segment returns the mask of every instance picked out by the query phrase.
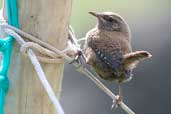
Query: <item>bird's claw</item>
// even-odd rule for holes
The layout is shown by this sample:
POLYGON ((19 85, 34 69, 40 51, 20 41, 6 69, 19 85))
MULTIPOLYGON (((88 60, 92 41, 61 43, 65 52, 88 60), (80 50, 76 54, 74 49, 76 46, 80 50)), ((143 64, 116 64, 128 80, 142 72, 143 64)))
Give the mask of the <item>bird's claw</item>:
POLYGON ((76 63, 78 65, 78 69, 82 67, 85 68, 87 67, 85 66, 87 66, 85 57, 82 51, 80 50, 78 50, 76 57, 75 56, 74 60, 73 60, 68 64, 72 64, 76 63))
POLYGON ((79 58, 77 55, 70 63, 69 61, 69 64, 78 63, 79 63, 78 57, 79 58))
POLYGON ((79 61, 80 57, 81 55, 82 57, 82 52, 79 50, 77 50, 77 53, 75 58, 73 59, 75 60, 73 60, 68 64, 79 63, 80 59, 79 61))
POLYGON ((116 95, 116 99, 112 101, 114 102, 113 103, 111 107, 111 110, 113 110, 117 108, 118 108, 119 103, 122 101, 122 96, 118 95, 116 95))

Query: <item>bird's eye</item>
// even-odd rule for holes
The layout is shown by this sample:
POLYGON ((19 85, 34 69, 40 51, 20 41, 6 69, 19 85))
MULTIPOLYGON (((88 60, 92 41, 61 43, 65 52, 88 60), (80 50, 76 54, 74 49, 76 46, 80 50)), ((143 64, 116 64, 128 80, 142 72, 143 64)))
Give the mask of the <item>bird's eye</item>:
POLYGON ((108 19, 109 22, 113 22, 114 20, 111 18, 108 19))
POLYGON ((113 18, 108 16, 104 16, 104 19, 109 22, 113 22, 115 20, 113 18))

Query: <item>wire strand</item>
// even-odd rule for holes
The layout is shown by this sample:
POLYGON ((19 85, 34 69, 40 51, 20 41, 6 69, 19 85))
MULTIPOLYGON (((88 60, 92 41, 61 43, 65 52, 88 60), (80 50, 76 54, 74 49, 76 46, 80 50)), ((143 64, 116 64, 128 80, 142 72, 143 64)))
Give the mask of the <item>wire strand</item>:
MULTIPOLYGON (((40 44, 50 50, 51 50, 57 54, 61 55, 67 61, 72 61, 73 59, 65 54, 64 52, 59 50, 48 44, 40 40, 39 40, 33 36, 18 29, 12 26, 8 25, 1 25, 5 28, 7 28, 10 30, 6 30, 6 32, 16 38, 16 39, 20 44, 24 44, 22 42, 24 41, 17 33, 37 43, 40 44), (14 32, 18 32, 16 33, 14 32), (18 36, 18 40, 17 38, 18 36)), ((81 55, 79 63, 78 62, 74 62, 73 65, 77 70, 78 71, 82 73, 90 79, 103 91, 113 100, 116 101, 117 99, 117 98, 114 93, 111 92, 99 79, 94 76, 92 72, 91 72, 86 68, 85 57, 81 55)), ((40 64, 38 62, 38 60, 36 60, 36 57, 34 54, 34 52, 30 51, 31 49, 28 50, 28 54, 30 57, 30 59, 33 63, 39 64, 38 66, 36 67, 35 68, 38 73, 40 71, 36 68, 39 67, 42 71, 40 64), (35 59, 35 60, 32 60, 32 56, 34 56, 33 58, 35 59)), ((73 32, 70 27, 70 39, 73 44, 74 44, 76 49, 81 50, 78 43, 77 42, 74 32, 73 32)), ((122 102, 124 101, 120 101, 119 103, 118 101, 118 106, 119 106, 128 114, 135 114, 127 105, 122 102)), ((54 105, 58 105, 54 107, 56 107, 56 110, 62 110, 61 106, 59 104, 58 100, 55 101, 53 96, 53 91, 50 90, 49 96, 54 105)), ((44 86, 47 92, 49 92, 49 91, 47 91, 47 88, 50 88, 48 84, 43 83, 43 80, 47 80, 46 79, 43 75, 43 78, 41 78, 40 74, 44 74, 43 73, 43 71, 40 72, 42 73, 38 74, 41 81, 44 86), (48 87, 46 87, 47 85, 48 87)), ((46 83, 48 83, 47 81, 46 83)), ((59 114, 61 114, 60 112, 59 114)))
MULTIPOLYGON (((45 73, 44 73, 40 64, 38 60, 37 59, 36 55, 34 53, 30 48, 27 52, 28 56, 34 67, 36 71, 37 75, 46 91, 47 92, 50 99, 54 106, 57 113, 58 114, 65 114, 63 109, 55 95, 55 94, 52 89, 49 83, 46 78, 45 73)), ((13 36, 20 45, 22 45, 26 42, 22 39, 22 37, 18 35, 18 34, 11 30, 7 30, 9 31, 5 31, 10 35, 13 36)))

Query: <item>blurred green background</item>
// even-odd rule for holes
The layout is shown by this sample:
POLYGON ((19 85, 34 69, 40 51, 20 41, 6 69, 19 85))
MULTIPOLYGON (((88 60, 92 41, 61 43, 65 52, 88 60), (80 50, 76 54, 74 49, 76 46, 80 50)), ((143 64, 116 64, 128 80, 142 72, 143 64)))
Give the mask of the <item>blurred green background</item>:
MULTIPOLYGON (((124 95, 124 100, 128 106, 132 108, 137 114, 171 114, 171 97, 171 50, 171 15, 170 11, 171 5, 171 0, 74 0, 73 4, 71 20, 71 24, 73 27, 78 38, 79 37, 84 37, 89 30, 94 27, 96 23, 96 19, 92 16, 87 13, 90 11, 95 11, 99 12, 106 11, 110 11, 118 13, 125 18, 125 19, 130 26, 132 34, 132 44, 133 50, 146 50, 152 53, 153 57, 152 58, 141 63, 134 72, 134 77, 132 81, 123 85, 124 95)), ((91 81, 84 76, 78 73, 73 69, 71 65, 66 64, 65 68, 63 85, 61 101, 66 113, 71 114, 126 114, 122 110, 118 108, 113 113, 110 108, 112 104, 112 100, 92 83, 91 81)), ((109 83, 104 82, 112 91, 117 92, 117 87, 115 83, 109 83)), ((1 4, 2 0, 0 0, 1 4)))
POLYGON ((0 9, 2 6, 2 0, 0 0, 0 9))

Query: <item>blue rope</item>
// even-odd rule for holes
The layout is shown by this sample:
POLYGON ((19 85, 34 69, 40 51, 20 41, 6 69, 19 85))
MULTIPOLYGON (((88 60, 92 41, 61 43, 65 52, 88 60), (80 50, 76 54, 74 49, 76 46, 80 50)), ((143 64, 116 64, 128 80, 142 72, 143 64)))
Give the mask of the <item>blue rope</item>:
MULTIPOLYGON (((11 51, 12 47, 13 38, 12 36, 8 36, 8 37, 1 39, 0 40, 0 49, 2 56, 2 58, 0 66, 0 114, 3 114, 4 105, 5 97, 9 87, 9 82, 7 74, 10 62, 11 51)), ((8 24, 9 24, 18 28, 19 27, 18 20, 18 15, 17 4, 16 0, 6 0, 5 3, 6 1, 6 6, 7 10, 6 8, 8 19, 8 24)))

